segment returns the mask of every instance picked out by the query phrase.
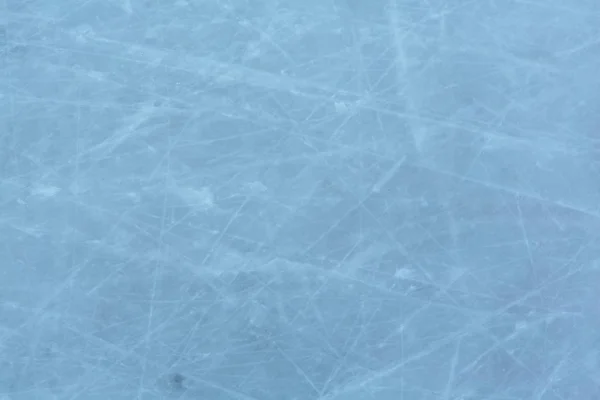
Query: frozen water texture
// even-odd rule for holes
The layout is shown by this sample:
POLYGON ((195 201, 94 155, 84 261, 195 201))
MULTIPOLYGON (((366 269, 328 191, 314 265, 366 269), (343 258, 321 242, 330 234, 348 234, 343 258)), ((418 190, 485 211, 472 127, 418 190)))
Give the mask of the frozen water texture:
POLYGON ((0 8, 0 399, 141 400, 166 399, 252 400, 599 400, 600 392, 600 3, 596 0, 171 0, 2 0, 0 8))

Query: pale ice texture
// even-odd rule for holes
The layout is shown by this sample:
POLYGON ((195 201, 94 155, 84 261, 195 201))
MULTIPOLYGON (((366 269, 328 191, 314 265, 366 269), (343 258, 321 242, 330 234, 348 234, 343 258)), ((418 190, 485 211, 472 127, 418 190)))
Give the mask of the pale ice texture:
POLYGON ((596 400, 600 399, 600 1, 586 0, 0 0, 0 399, 139 400, 596 400))

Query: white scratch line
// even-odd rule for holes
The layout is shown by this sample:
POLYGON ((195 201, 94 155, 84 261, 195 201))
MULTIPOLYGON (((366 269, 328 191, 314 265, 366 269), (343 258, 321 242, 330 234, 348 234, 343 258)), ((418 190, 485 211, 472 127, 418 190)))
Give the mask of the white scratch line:
POLYGON ((390 181, 404 163, 406 159, 406 156, 403 156, 399 161, 395 163, 391 169, 384 174, 372 188, 372 192, 379 193, 384 186, 390 181))

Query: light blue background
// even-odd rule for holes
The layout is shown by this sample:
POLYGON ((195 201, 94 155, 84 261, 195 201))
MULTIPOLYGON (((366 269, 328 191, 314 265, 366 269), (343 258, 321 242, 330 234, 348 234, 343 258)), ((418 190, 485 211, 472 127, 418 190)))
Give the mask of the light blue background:
POLYGON ((550 1, 330 0, 0 0, 0 400, 58 399, 357 400, 598 400, 600 393, 600 3, 596 0, 550 1))

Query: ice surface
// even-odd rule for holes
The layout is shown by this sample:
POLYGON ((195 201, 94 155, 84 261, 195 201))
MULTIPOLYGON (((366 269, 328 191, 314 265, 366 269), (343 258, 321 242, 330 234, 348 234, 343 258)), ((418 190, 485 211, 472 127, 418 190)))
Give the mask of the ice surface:
POLYGON ((302 0, 2 0, 0 8, 0 399, 141 400, 166 399, 247 400, 600 400, 600 3, 596 0, 302 0))

